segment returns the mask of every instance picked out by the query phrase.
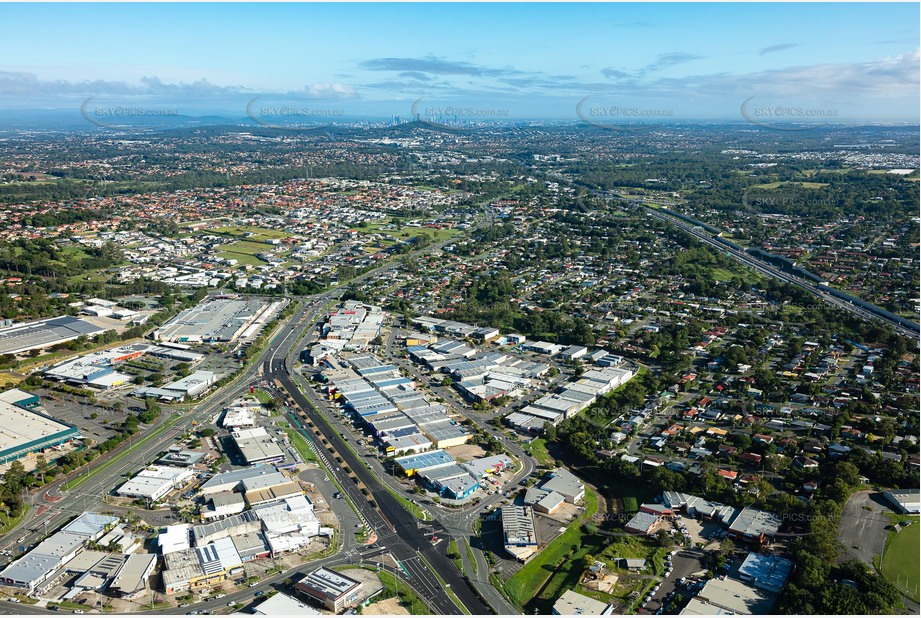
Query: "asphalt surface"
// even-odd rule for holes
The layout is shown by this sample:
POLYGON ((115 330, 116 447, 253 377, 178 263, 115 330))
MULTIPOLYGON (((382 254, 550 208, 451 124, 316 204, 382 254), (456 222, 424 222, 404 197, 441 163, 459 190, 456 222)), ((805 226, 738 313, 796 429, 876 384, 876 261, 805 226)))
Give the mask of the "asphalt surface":
POLYGON ((856 559, 866 563, 872 567, 874 556, 882 556, 888 534, 887 527, 892 523, 886 514, 893 512, 884 502, 879 492, 869 491, 859 491, 851 495, 842 510, 839 532, 839 539, 843 547, 840 557, 841 561, 856 559))

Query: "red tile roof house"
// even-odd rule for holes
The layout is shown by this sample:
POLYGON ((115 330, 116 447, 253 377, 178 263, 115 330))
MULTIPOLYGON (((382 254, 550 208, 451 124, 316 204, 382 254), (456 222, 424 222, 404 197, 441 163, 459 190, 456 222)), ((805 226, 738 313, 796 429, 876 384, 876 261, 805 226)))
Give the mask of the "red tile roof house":
POLYGON ((718 469, 717 474, 729 480, 734 481, 738 476, 738 472, 732 470, 718 469))
POLYGON ((760 465, 763 459, 762 455, 754 453, 749 452, 745 452, 738 456, 738 459, 743 462, 754 465, 760 465))

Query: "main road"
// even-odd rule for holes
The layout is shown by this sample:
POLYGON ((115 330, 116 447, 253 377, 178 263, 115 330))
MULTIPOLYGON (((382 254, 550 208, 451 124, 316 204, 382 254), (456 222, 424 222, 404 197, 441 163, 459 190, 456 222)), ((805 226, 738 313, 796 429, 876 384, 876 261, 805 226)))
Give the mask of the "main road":
POLYGON ((891 326, 898 334, 917 341, 919 335, 915 330, 888 318, 846 301, 830 294, 802 278, 790 274, 751 256, 744 251, 740 251, 716 241, 713 236, 697 226, 689 224, 676 217, 657 209, 646 206, 647 210, 652 217, 668 222, 691 235, 696 239, 730 256, 760 274, 794 285, 811 293, 827 304, 840 308, 867 321, 879 321, 891 326))

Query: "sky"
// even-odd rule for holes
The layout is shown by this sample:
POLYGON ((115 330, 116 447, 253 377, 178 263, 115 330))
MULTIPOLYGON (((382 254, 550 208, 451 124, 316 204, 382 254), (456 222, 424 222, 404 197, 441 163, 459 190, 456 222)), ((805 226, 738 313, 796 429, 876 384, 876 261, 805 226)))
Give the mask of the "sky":
POLYGON ((188 4, 102 4, 0 4, 0 109, 132 109, 137 113, 256 115, 267 123, 302 117, 451 117, 474 121, 517 119, 586 120, 600 122, 668 120, 749 120, 756 123, 811 120, 919 122, 919 5, 915 3, 721 3, 299 4, 222 3, 188 4))

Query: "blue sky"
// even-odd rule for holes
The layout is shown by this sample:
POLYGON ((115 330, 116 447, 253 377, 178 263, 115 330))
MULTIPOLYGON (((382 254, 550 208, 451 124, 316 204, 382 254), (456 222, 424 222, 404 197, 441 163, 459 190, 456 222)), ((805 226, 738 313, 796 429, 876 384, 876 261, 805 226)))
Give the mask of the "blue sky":
POLYGON ((74 108, 93 96, 94 104, 165 106, 190 114, 213 112, 244 115, 247 103, 259 96, 257 106, 289 106, 346 115, 410 116, 412 108, 439 112, 450 107, 478 117, 575 119, 575 107, 602 115, 614 108, 678 119, 739 119, 741 104, 822 110, 842 120, 917 121, 919 93, 919 7, 917 3, 761 4, 265 4, 0 4, 0 108, 74 108))

